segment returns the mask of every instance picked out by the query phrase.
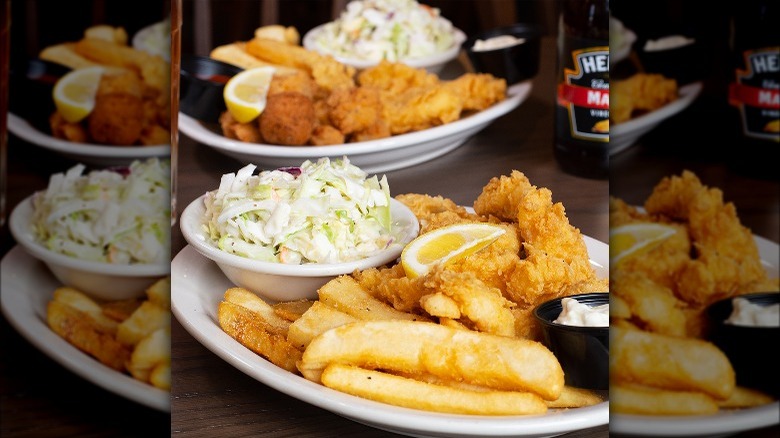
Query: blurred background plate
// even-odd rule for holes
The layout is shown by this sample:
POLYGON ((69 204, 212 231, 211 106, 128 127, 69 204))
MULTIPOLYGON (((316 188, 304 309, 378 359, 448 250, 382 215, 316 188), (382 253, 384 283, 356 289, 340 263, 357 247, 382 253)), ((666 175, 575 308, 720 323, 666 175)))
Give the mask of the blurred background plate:
POLYGON ((143 146, 122 146, 102 145, 71 142, 53 137, 46 133, 40 131, 28 121, 12 113, 8 113, 8 131, 20 138, 28 142, 59 153, 67 157, 82 163, 87 164, 106 167, 128 165, 136 160, 142 160, 155 157, 162 158, 170 157, 170 144, 143 146))
POLYGON ((383 172, 407 167, 431 160, 459 147, 472 136, 486 127, 498 118, 517 108, 528 96, 533 85, 530 80, 509 87, 506 99, 484 110, 447 124, 412 133, 403 134, 377 140, 325 146, 283 146, 264 144, 247 143, 229 139, 223 136, 218 125, 205 124, 183 113, 179 114, 179 131, 195 140, 243 162, 270 168, 298 165, 307 159, 314 160, 323 157, 335 159, 348 156, 351 162, 370 174, 383 172))
POLYGON ((52 296, 53 290, 62 285, 51 273, 43 263, 30 256, 21 246, 17 245, 2 258, 1 268, 2 272, 0 302, 4 316, 19 333, 33 345, 52 359, 74 373, 94 384, 135 402, 163 412, 170 412, 170 393, 154 387, 108 367, 74 347, 50 329, 46 322, 46 307, 52 296))
POLYGON ((610 127, 609 146, 609 151, 610 155, 616 154, 635 144, 643 135, 651 131, 666 119, 680 112, 689 106, 698 96, 701 92, 703 86, 702 82, 696 82, 680 88, 678 99, 656 110, 622 123, 610 127))

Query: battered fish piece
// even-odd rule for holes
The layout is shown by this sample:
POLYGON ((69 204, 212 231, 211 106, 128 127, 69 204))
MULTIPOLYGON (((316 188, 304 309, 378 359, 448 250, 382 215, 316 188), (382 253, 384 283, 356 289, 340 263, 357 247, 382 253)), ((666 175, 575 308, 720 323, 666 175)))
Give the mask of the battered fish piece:
POLYGON ((673 220, 687 222, 692 242, 692 257, 683 264, 678 272, 677 293, 686 302, 705 305, 724 297, 746 292, 746 285, 767 281, 767 274, 761 262, 757 247, 750 230, 741 224, 733 203, 723 201, 723 193, 719 189, 705 187, 694 173, 685 170, 681 175, 663 178, 645 202, 645 209, 651 214, 663 215, 673 220))
POLYGON ((268 96, 266 106, 259 118, 260 133, 265 141, 271 144, 286 145, 306 145, 310 139, 315 126, 315 114, 314 105, 311 99, 298 92, 282 92, 268 96))
POLYGON ((89 135, 84 126, 80 123, 72 123, 65 120, 59 112, 55 111, 49 118, 49 124, 53 137, 62 139, 73 142, 84 143, 88 141, 89 135))
POLYGON ((676 80, 667 78, 659 74, 638 73, 624 80, 614 81, 611 85, 613 97, 610 103, 610 119, 613 124, 623 123, 642 113, 655 110, 677 99, 678 95, 678 88, 676 80))
POLYGON ((402 63, 394 63, 384 60, 375 66, 366 69, 360 72, 357 76, 357 83, 362 87, 371 87, 379 89, 392 95, 402 93, 409 89, 416 88, 427 88, 435 86, 439 84, 439 78, 435 75, 422 68, 414 68, 402 63))
POLYGON ((506 80, 502 78, 497 78, 489 74, 484 74, 466 73, 455 79, 443 83, 444 88, 449 90, 461 98, 462 106, 463 111, 481 111, 506 98, 506 80))
POLYGON ((356 88, 341 88, 334 90, 326 100, 329 113, 329 120, 335 128, 341 131, 345 136, 358 132, 365 131, 383 120, 383 107, 378 89, 363 87, 356 88))
POLYGON ((453 92, 440 85, 430 87, 420 87, 410 88, 399 94, 392 94, 388 92, 382 92, 382 101, 384 105, 384 117, 388 122, 391 133, 395 135, 424 129, 449 123, 459 119, 463 108, 460 98, 453 92))
POLYGON ((259 125, 257 121, 253 121, 246 123, 241 123, 236 120, 229 111, 224 111, 220 116, 219 121, 223 134, 228 138, 251 143, 264 143, 260 130, 259 125))
POLYGON ((341 144, 345 143, 345 137, 343 133, 331 125, 326 125, 318 124, 313 130, 309 142, 311 145, 318 146, 341 144))

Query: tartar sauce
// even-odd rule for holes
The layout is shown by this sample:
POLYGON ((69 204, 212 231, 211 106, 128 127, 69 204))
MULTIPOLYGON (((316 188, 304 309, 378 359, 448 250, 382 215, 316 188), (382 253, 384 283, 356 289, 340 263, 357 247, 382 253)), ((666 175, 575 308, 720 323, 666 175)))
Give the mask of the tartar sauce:
POLYGON ((666 50, 678 48, 688 45, 693 44, 696 40, 680 35, 674 35, 652 40, 645 41, 644 51, 649 52, 666 50))
POLYGON ((755 304, 744 298, 733 298, 732 303, 733 311, 729 317, 725 322, 729 324, 744 326, 780 327, 780 304, 766 305, 764 306, 755 304))
POLYGON ((521 44, 525 42, 525 39, 515 37, 511 35, 502 35, 490 38, 485 40, 477 39, 472 49, 475 51, 484 51, 495 50, 521 44))
POLYGON ((591 327, 605 327, 609 326, 609 304, 605 304, 596 306, 590 306, 583 304, 572 298, 563 298, 561 302, 562 306, 562 310, 557 319, 553 321, 555 323, 574 326, 591 327))

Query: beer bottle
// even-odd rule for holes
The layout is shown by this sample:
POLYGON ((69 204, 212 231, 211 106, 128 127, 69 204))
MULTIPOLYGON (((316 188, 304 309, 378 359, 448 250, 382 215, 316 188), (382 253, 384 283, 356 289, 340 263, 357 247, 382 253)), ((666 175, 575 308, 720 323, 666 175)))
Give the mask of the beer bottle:
POLYGON ((780 150, 780 28, 780 3, 769 0, 743 0, 732 14, 731 43, 732 68, 728 96, 732 110, 738 154, 729 160, 737 166, 737 170, 755 177, 778 178, 777 166, 774 158, 780 150))
POLYGON ((608 149, 609 141, 609 13, 608 0, 561 0, 560 5, 558 40, 558 80, 556 109, 554 154, 561 168, 568 173, 589 178, 604 178, 608 177, 609 157, 608 149))

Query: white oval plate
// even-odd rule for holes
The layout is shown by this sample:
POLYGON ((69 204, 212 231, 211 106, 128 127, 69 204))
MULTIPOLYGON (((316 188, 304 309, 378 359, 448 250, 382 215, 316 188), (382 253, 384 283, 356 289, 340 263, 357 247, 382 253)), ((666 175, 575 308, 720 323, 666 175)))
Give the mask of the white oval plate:
POLYGON ((142 160, 155 157, 162 158, 170 157, 170 144, 143 146, 124 146, 102 145, 72 142, 56 138, 38 130, 26 120, 8 112, 8 131, 30 143, 59 153, 80 163, 106 167, 128 165, 137 160, 142 160))
MULTIPOLYGON (((225 333, 218 324, 216 312, 225 291, 233 285, 212 261, 202 256, 188 244, 172 261, 172 310, 177 319, 190 334, 207 348, 240 371, 281 392, 344 417, 369 426, 402 434, 423 437, 473 438, 480 437, 547 437, 609 423, 609 401, 592 406, 574 409, 552 409, 542 415, 514 416, 483 416, 444 414, 398 407, 353 396, 317 384, 277 367, 245 347, 225 333)), ((608 245, 589 237, 584 236, 593 263, 599 277, 606 278, 608 267, 608 245)))
MULTIPOLYGON (((780 407, 780 401, 767 405, 749 409, 731 410, 722 410, 715 415, 699 416, 650 416, 619 414, 611 414, 610 419, 610 433, 625 435, 648 437, 652 436, 663 437, 703 437, 722 436, 748 430, 780 424, 778 414, 780 407)), ((772 241, 758 236, 754 236, 762 263, 770 276, 780 276, 780 246, 772 241)))
POLYGON ((165 412, 170 412, 170 393, 144 383, 104 365, 76 348, 51 330, 46 321, 46 308, 55 289, 61 285, 43 263, 29 255, 21 246, 17 245, 3 257, 0 267, 2 271, 0 302, 4 316, 17 331, 34 346, 54 360, 81 377, 107 390, 146 406, 165 412))
POLYGON ((644 135, 656 127, 664 120, 680 112, 690 105, 698 96, 702 92, 703 82, 696 82, 681 87, 678 92, 679 97, 674 101, 656 110, 622 123, 614 125, 610 128, 609 139, 609 151, 610 155, 616 154, 626 149, 636 143, 640 137, 644 135))
POLYGON ((532 87, 531 80, 512 85, 508 90, 506 99, 484 110, 447 124, 416 132, 398 135, 378 140, 326 146, 284 146, 249 143, 229 139, 195 119, 182 113, 178 114, 180 132, 227 155, 246 163, 250 162, 264 167, 273 168, 297 165, 308 159, 315 160, 322 157, 336 159, 347 155, 351 162, 369 173, 379 173, 407 167, 431 160, 459 147, 475 134, 497 119, 518 107, 528 96, 532 87))

